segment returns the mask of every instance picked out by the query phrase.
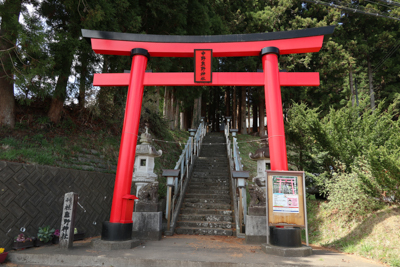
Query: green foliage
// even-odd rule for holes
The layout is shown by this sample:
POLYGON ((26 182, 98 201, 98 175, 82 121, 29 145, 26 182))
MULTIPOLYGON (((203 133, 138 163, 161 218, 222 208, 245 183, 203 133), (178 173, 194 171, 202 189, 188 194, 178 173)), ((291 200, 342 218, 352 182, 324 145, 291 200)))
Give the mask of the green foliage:
POLYGON ((311 109, 304 104, 294 104, 288 113, 288 121, 286 125, 287 138, 291 145, 290 149, 295 153, 289 154, 289 161, 300 169, 312 174, 318 174, 320 185, 325 186, 326 181, 332 178, 334 173, 339 173, 343 171, 347 173, 358 172, 358 177, 362 182, 362 189, 371 196, 380 198, 396 202, 400 200, 397 189, 400 184, 399 176, 400 134, 400 125, 397 119, 399 114, 397 101, 390 104, 388 110, 384 108, 386 104, 382 101, 375 110, 371 111, 369 107, 369 99, 364 99, 358 107, 352 106, 350 101, 345 107, 336 110, 331 109, 325 117, 320 118, 319 108, 311 109), (365 159, 367 166, 363 166, 362 159, 365 159), (370 171, 373 175, 367 175, 370 171))
POLYGON ((54 228, 50 229, 50 226, 46 226, 44 227, 39 227, 39 230, 37 236, 39 240, 45 243, 50 242, 48 241, 52 240, 55 230, 54 228))
POLYGON ((375 198, 371 198, 363 189, 362 181, 359 177, 358 173, 362 173, 372 179, 371 175, 368 175, 368 170, 355 168, 352 173, 347 173, 345 165, 339 165, 339 172, 334 172, 331 179, 327 179, 325 182, 325 189, 328 194, 329 192, 327 206, 334 212, 338 211, 343 214, 354 217, 359 216, 365 216, 371 213, 371 211, 377 210, 381 207, 375 198))

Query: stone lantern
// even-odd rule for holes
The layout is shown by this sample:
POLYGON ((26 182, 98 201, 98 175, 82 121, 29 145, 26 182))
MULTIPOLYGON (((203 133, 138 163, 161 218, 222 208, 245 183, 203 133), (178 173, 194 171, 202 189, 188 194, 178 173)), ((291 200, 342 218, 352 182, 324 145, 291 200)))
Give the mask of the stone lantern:
POLYGON ((154 158, 162 156, 162 150, 156 151, 155 147, 150 144, 152 138, 148 131, 148 127, 147 123, 145 127, 146 131, 141 135, 140 140, 141 144, 136 146, 136 155, 132 180, 135 184, 136 188, 136 195, 138 195, 140 188, 149 183, 153 183, 153 182, 157 181, 157 176, 154 172, 154 158))

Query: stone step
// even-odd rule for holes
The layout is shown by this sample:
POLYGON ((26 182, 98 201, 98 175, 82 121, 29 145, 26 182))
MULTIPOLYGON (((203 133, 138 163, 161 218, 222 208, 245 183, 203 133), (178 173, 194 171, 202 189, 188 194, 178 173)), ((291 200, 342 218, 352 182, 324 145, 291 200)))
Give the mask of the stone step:
POLYGON ((200 164, 207 163, 207 164, 212 163, 218 164, 227 163, 229 162, 227 158, 228 157, 213 157, 215 156, 207 157, 201 157, 201 156, 197 159, 196 164, 200 164))
POLYGON ((229 166, 229 162, 228 160, 224 161, 216 161, 212 160, 206 161, 205 160, 201 162, 196 162, 195 167, 227 167, 229 166))
POLYGON ((229 176, 228 173, 217 173, 213 174, 211 173, 197 172, 192 174, 192 178, 202 179, 206 179, 217 180, 215 179, 229 180, 229 176))
POLYGON ((226 146, 224 145, 220 145, 209 143, 205 142, 207 143, 203 143, 202 148, 201 146, 202 150, 200 151, 200 155, 201 154, 209 152, 218 152, 222 154, 215 154, 211 156, 216 156, 221 157, 226 155, 226 146))
POLYGON ((200 179, 198 180, 202 181, 206 179, 210 179, 210 183, 211 182, 216 180, 229 181, 229 175, 225 175, 219 174, 221 175, 214 175, 211 174, 207 175, 193 175, 192 178, 195 179, 200 179))
POLYGON ((190 187, 194 186, 194 187, 203 185, 216 186, 229 186, 229 180, 226 178, 201 178, 195 177, 190 180, 189 188, 190 187))
POLYGON ((176 227, 175 229, 175 233, 179 234, 198 235, 215 235, 228 236, 232 236, 233 234, 233 230, 231 229, 213 228, 193 227, 176 227))
POLYGON ((233 218, 231 215, 227 215, 207 214, 186 214, 182 215, 181 213, 178 218, 179 221, 207 221, 218 222, 233 222, 233 218))
POLYGON ((230 194, 230 190, 228 189, 207 189, 193 188, 193 189, 189 187, 187 193, 193 194, 191 193, 206 194, 215 194, 228 195, 230 194))
POLYGON ((226 215, 233 216, 233 212, 232 210, 214 209, 201 209, 187 208, 183 208, 180 210, 180 214, 211 214, 222 215, 226 215))
POLYGON ((220 199, 224 200, 228 199, 229 200, 231 199, 229 194, 213 194, 207 193, 209 194, 193 193, 187 193, 186 192, 185 199, 195 198, 196 199, 220 199))
POLYGON ((229 190, 230 186, 229 183, 221 184, 223 183, 193 183, 189 184, 190 189, 203 189, 220 190, 229 190))
POLYGON ((213 171, 209 170, 200 169, 197 169, 193 170, 193 176, 221 176, 228 175, 228 174, 227 170, 221 170, 221 169, 213 171))
POLYGON ((194 170, 195 171, 204 171, 202 172, 215 171, 226 170, 230 167, 229 166, 228 164, 220 165, 216 165, 210 164, 208 165, 195 165, 194 170))
POLYGON ((199 155, 202 157, 206 158, 210 158, 210 161, 222 163, 226 163, 225 159, 212 159, 214 155, 221 155, 225 156, 222 158, 226 158, 226 153, 223 153, 219 151, 220 152, 216 151, 218 152, 203 152, 199 155))
POLYGON ((189 198, 185 198, 184 201, 184 203, 217 203, 226 204, 230 204, 230 199, 207 199, 189 198))
POLYGON ((204 235, 225 235, 230 236, 233 234, 234 222, 233 213, 231 205, 229 167, 229 162, 227 158, 225 139, 222 133, 215 133, 207 135, 203 141, 202 149, 199 157, 196 162, 186 195, 178 218, 177 226, 174 231, 179 234, 204 235))
POLYGON ((221 183, 226 184, 224 183, 229 183, 229 179, 227 177, 223 177, 219 176, 220 177, 214 177, 210 178, 204 177, 192 177, 191 182, 192 183, 221 183))
POLYGON ((227 229, 231 230, 234 225, 234 223, 230 222, 225 222, 221 221, 216 222, 210 221, 178 221, 177 223, 177 227, 189 227, 194 228, 192 227, 203 228, 216 228, 227 229))
POLYGON ((218 210, 223 209, 227 210, 231 209, 231 205, 230 204, 214 203, 190 203, 184 202, 183 204, 182 202, 183 208, 187 208, 204 209, 211 209, 218 210))

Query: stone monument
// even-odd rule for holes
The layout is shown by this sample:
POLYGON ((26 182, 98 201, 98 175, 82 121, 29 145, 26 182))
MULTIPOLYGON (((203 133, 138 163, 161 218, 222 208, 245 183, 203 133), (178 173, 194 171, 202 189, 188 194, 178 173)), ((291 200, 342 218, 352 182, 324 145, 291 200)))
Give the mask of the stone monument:
POLYGON ((266 243, 266 197, 266 174, 267 166, 270 162, 270 157, 267 139, 266 136, 261 136, 261 143, 262 147, 256 150, 255 154, 251 153, 249 155, 250 159, 257 161, 257 176, 252 179, 254 184, 249 185, 250 202, 248 212, 246 219, 246 244, 259 244, 266 243))

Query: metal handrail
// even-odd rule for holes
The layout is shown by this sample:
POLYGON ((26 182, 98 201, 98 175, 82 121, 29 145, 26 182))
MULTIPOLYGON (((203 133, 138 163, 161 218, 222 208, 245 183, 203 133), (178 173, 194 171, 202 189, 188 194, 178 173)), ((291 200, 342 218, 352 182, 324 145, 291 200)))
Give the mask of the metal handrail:
POLYGON ((206 132, 205 124, 202 119, 194 136, 190 136, 175 166, 174 170, 180 170, 180 173, 178 177, 175 177, 173 188, 174 193, 171 197, 172 192, 172 188, 168 187, 167 192, 166 214, 166 218, 168 222, 166 234, 173 235, 180 207, 183 201, 183 197, 185 193, 190 176, 190 172, 197 157, 199 155, 202 142, 206 132))
POLYGON ((236 235, 239 237, 243 237, 242 229, 241 225, 246 223, 247 206, 246 189, 244 188, 239 188, 238 187, 237 180, 233 178, 232 173, 234 171, 243 171, 243 166, 241 160, 237 138, 233 136, 233 142, 230 141, 229 134, 229 127, 227 123, 224 130, 226 140, 227 148, 228 159, 229 159, 231 183, 232 198, 234 205, 235 220, 236 230, 236 235), (235 193, 237 192, 237 188, 239 189, 239 196, 235 193))

